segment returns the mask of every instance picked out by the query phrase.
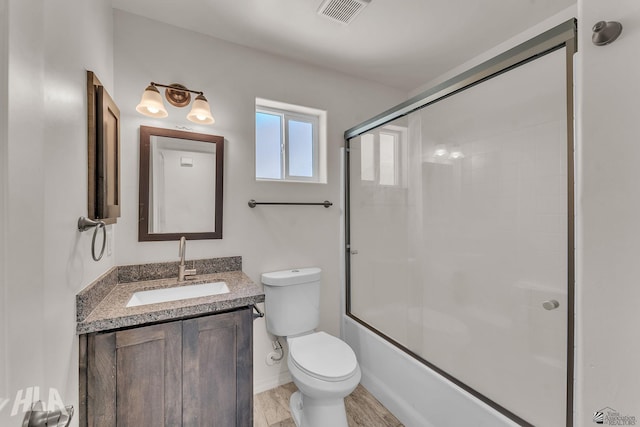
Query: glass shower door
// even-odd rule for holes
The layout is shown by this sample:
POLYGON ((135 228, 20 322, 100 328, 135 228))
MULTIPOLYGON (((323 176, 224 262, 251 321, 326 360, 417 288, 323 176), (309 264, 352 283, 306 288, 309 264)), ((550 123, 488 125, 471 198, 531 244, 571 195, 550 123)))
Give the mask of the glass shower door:
POLYGON ((568 213, 566 51, 562 48, 434 103, 393 122, 377 128, 350 140, 350 278, 349 313, 400 345, 420 359, 517 420, 541 426, 565 426, 567 369, 568 245, 569 224, 568 213))

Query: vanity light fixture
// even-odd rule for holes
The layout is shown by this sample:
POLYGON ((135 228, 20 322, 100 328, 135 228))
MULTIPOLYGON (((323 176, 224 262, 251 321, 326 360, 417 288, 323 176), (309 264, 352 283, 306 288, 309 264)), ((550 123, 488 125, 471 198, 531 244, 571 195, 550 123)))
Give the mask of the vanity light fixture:
POLYGON ((189 105, 191 98, 191 93, 197 94, 191 110, 187 116, 187 119, 194 123, 203 124, 213 124, 215 121, 211 113, 209 104, 202 91, 193 91, 182 85, 175 83, 167 85, 151 82, 149 86, 145 89, 140 102, 135 109, 144 116, 159 118, 167 117, 168 113, 165 107, 161 96, 158 87, 166 88, 165 93, 165 97, 170 104, 180 108, 189 105))

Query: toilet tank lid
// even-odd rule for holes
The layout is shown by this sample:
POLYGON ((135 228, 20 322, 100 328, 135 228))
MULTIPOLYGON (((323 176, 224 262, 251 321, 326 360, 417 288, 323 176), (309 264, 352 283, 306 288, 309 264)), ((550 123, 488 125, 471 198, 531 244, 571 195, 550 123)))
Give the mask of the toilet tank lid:
POLYGON ((316 267, 311 267, 309 268, 300 268, 264 273, 261 276, 261 280, 263 284, 274 286, 284 286, 301 284, 319 280, 321 275, 321 269, 316 267))

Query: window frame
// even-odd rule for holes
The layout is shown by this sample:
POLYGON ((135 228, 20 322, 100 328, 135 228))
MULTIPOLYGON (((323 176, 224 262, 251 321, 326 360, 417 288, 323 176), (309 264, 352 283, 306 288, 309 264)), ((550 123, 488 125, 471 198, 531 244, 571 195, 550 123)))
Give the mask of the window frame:
MULTIPOLYGON (((366 179, 362 178, 362 169, 360 179, 363 185, 368 185, 386 188, 405 188, 407 179, 407 155, 406 151, 407 135, 408 130, 406 127, 394 125, 386 125, 373 132, 369 131, 358 135, 362 138, 367 135, 371 136, 373 160, 373 175, 372 179, 366 179), (382 151, 381 135, 386 135, 393 138, 393 147, 394 157, 393 168, 394 180, 393 184, 383 183, 381 178, 382 158, 381 149, 382 151)), ((362 156, 361 158, 361 168, 362 166, 362 156)), ((363 155, 361 150, 360 156, 363 155)))
POLYGON ((258 135, 255 131, 254 152, 255 157, 254 176, 256 181, 267 182, 290 182, 313 183, 326 183, 326 154, 321 153, 326 147, 326 128, 326 112, 310 108, 276 102, 257 98, 255 107, 254 124, 258 113, 280 116, 280 178, 258 177, 257 172, 257 166, 258 162, 257 151, 258 135), (290 147, 289 124, 292 121, 312 124, 312 176, 306 176, 290 175, 290 147))

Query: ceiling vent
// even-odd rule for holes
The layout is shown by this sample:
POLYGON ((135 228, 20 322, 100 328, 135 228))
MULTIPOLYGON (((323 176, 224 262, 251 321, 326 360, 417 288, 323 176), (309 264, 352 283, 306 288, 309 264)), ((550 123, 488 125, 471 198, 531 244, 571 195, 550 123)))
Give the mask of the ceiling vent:
POLYGON ((343 24, 348 24, 353 21, 360 12, 369 4, 371 0, 325 0, 323 2, 318 10, 318 14, 343 24))

